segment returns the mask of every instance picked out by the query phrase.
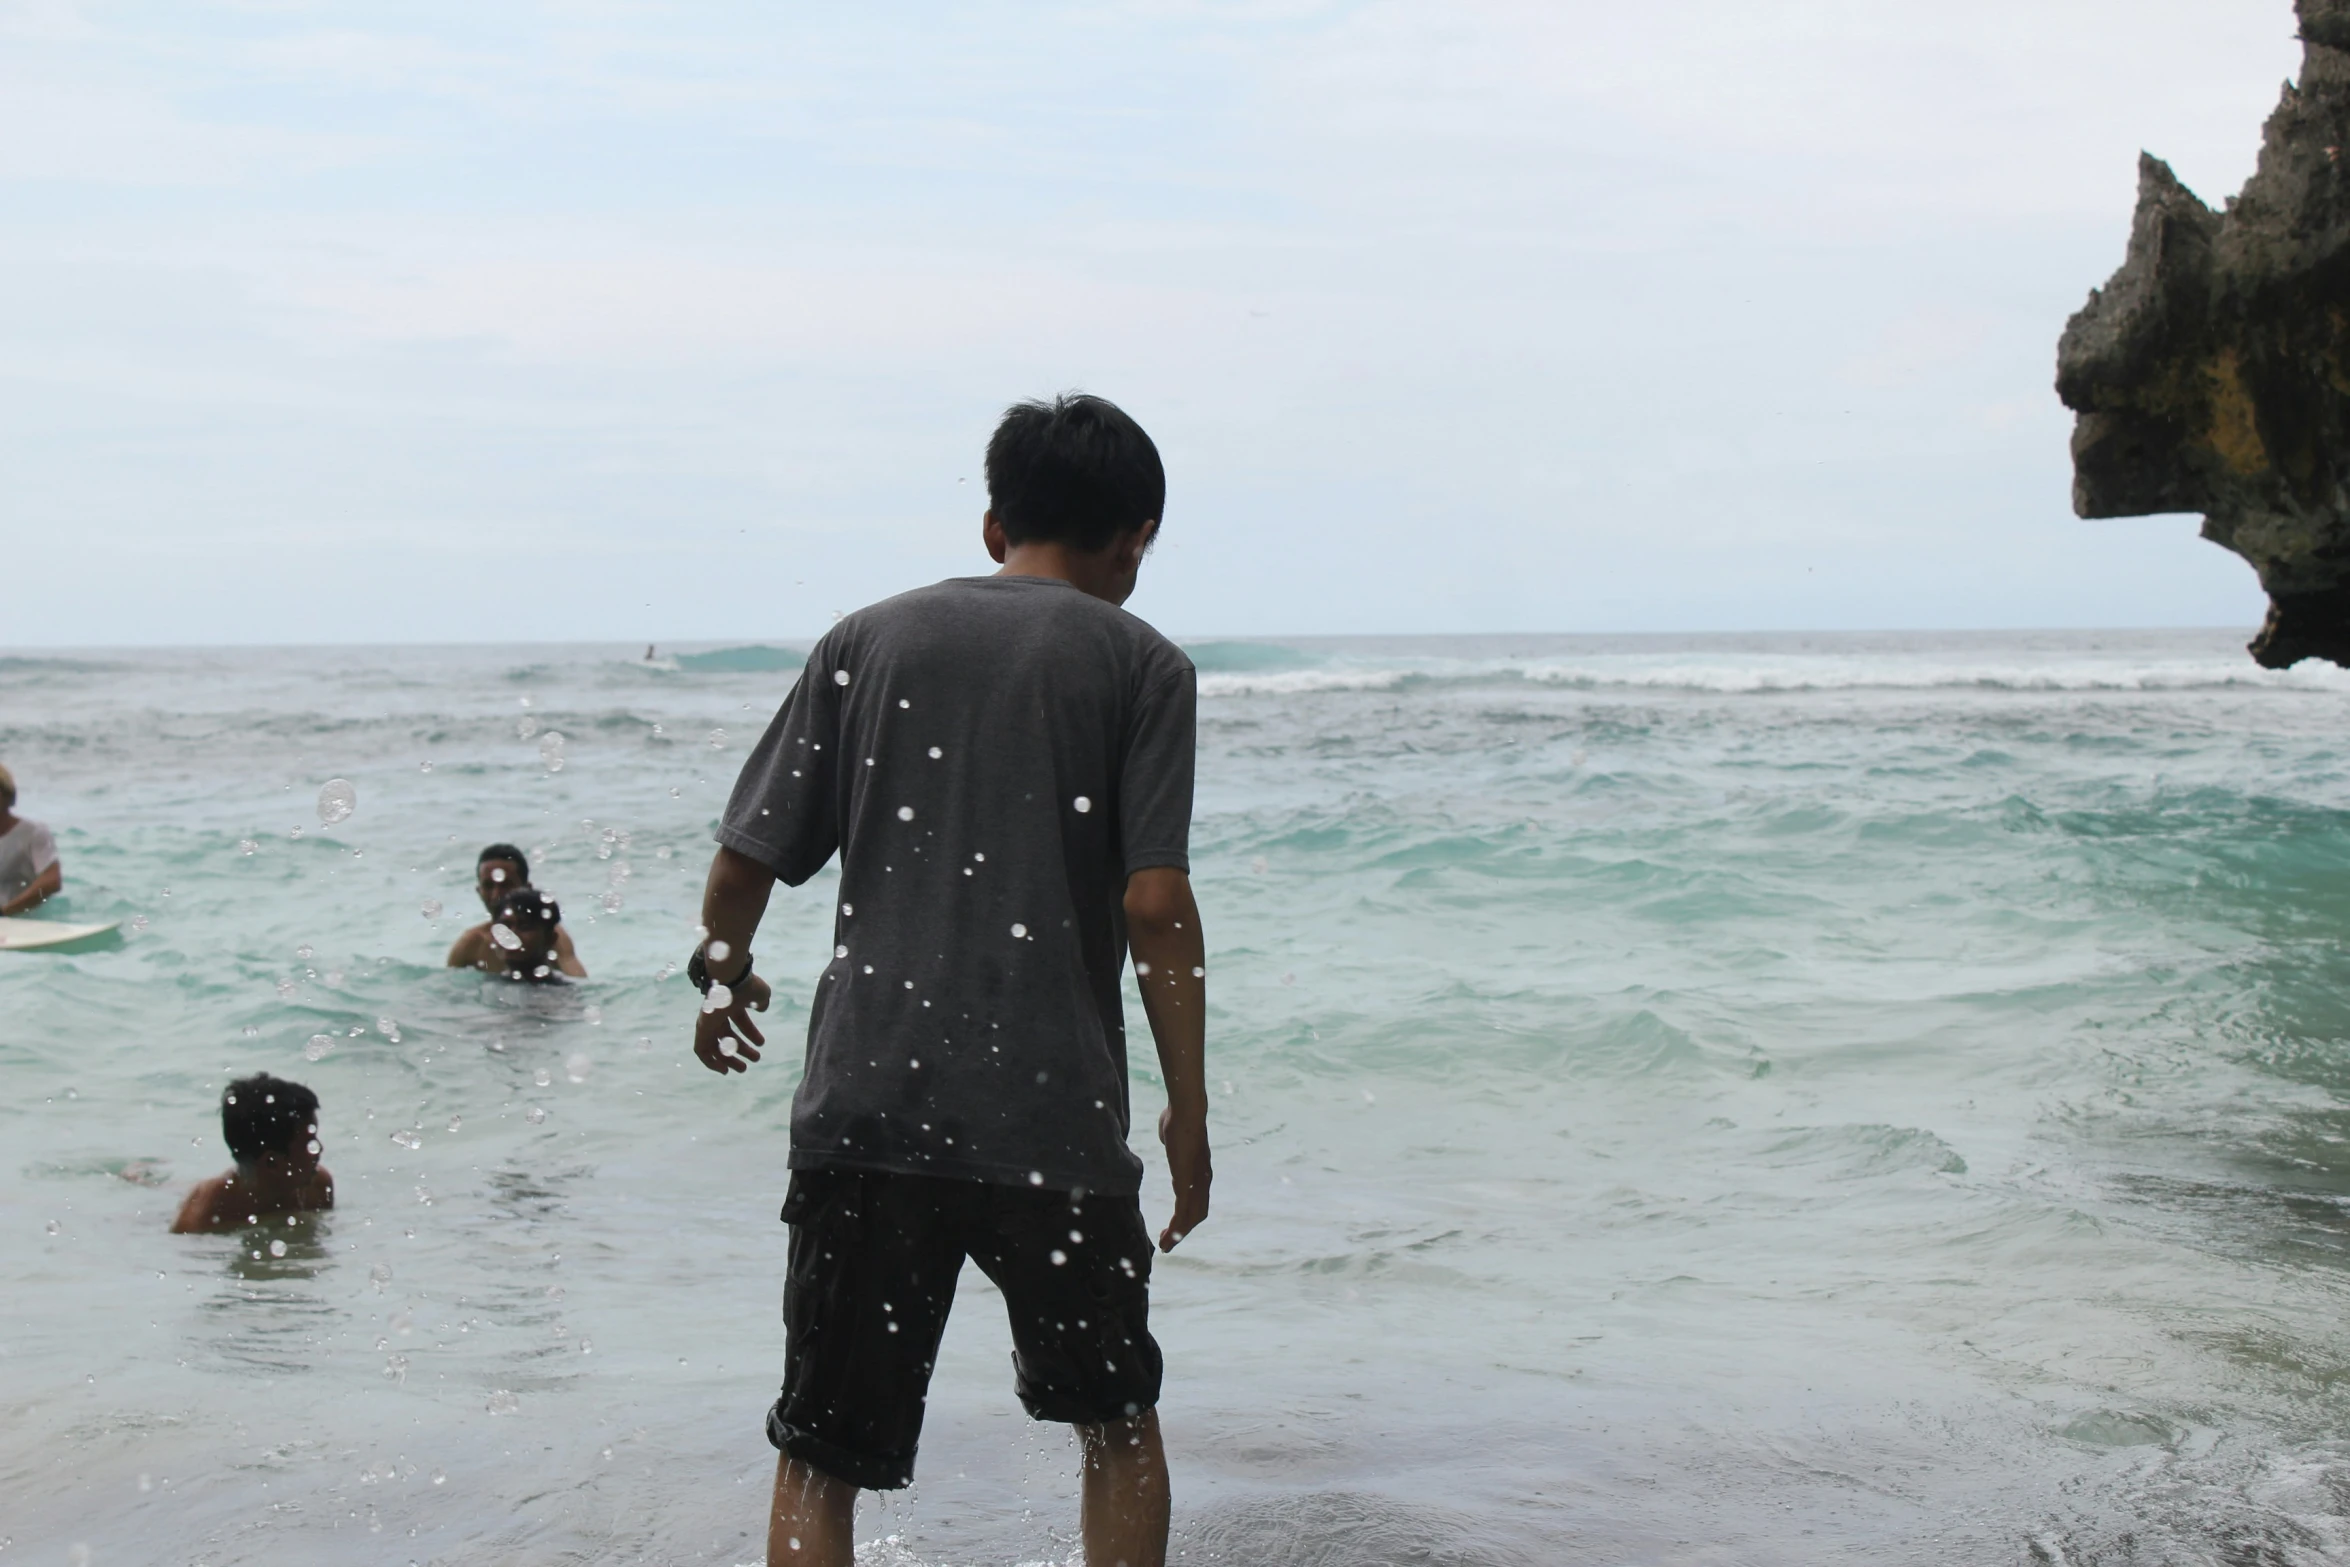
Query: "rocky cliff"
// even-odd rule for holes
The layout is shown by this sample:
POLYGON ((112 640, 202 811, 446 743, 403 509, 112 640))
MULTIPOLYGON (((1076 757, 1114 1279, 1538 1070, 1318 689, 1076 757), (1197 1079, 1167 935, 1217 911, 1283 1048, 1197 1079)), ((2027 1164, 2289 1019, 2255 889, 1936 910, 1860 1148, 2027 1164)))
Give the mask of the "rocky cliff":
POLYGON ((2057 391, 2078 417, 2072 443, 2075 511, 2086 518, 2200 511, 2204 535, 2252 564, 2272 606, 2250 652, 2263 666, 2282 667, 2312 656, 2350 666, 2350 0, 2297 0, 2304 66, 2267 122, 2257 171, 2220 214, 2210 210, 2153 156, 2141 157, 2137 203, 2125 263, 2069 322, 2059 345, 2057 391))

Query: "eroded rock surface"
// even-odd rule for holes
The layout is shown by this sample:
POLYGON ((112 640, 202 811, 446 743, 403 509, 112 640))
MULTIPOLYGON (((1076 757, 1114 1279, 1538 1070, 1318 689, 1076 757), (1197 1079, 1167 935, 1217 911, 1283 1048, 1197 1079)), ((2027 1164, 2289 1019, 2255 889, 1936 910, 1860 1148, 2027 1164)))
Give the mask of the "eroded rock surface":
POLYGON ((2142 155, 2137 206, 2125 262, 2068 324, 2058 350, 2057 392, 2079 416, 2072 443, 2075 511, 2086 518, 2200 511, 2204 535, 2251 562, 2272 602, 2266 623, 2249 649, 2260 664, 2279 668, 2312 656, 2350 665, 2350 0, 2298 0, 2304 67, 2267 123, 2257 171, 2221 214, 2208 209, 2159 159, 2142 155))

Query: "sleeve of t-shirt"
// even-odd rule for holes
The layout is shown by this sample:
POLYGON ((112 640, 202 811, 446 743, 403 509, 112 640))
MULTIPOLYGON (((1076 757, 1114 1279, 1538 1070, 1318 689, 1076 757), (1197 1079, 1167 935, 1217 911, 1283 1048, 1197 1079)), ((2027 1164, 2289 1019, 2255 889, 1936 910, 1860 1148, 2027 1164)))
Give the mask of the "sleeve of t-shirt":
POLYGON ((53 833, 46 825, 34 823, 29 838, 28 851, 30 872, 36 878, 58 863, 58 858, 53 833))
POLYGON ((1121 851, 1125 875, 1156 866, 1188 870, 1188 839, 1194 791, 1196 676, 1189 664, 1165 676, 1145 692, 1136 709, 1121 773, 1121 851))
POLYGON ((767 866, 786 884, 798 886, 820 870, 838 846, 836 771, 838 704, 828 643, 820 643, 741 770, 715 834, 716 841, 767 866))

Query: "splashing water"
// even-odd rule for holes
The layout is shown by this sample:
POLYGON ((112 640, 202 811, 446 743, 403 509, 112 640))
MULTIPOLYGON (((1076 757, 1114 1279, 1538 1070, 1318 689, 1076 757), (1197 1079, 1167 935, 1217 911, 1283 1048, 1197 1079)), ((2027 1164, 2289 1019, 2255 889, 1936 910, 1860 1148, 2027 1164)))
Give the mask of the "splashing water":
POLYGON ((316 813, 321 825, 334 826, 350 818, 357 807, 357 790, 350 780, 339 777, 330 779, 320 788, 316 803, 316 813))

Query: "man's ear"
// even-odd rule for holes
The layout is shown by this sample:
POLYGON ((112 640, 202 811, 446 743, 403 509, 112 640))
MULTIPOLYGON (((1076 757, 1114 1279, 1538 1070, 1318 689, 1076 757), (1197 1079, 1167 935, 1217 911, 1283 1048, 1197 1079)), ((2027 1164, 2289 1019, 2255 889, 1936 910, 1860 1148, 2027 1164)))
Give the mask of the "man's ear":
POLYGON ((983 542, 991 559, 999 565, 1005 561, 1009 545, 1004 531, 991 509, 983 514, 983 542))
POLYGON ((1123 557, 1122 565, 1137 566, 1147 554, 1154 543, 1161 524, 1159 519, 1153 518, 1134 530, 1123 542, 1121 553, 1123 557))

